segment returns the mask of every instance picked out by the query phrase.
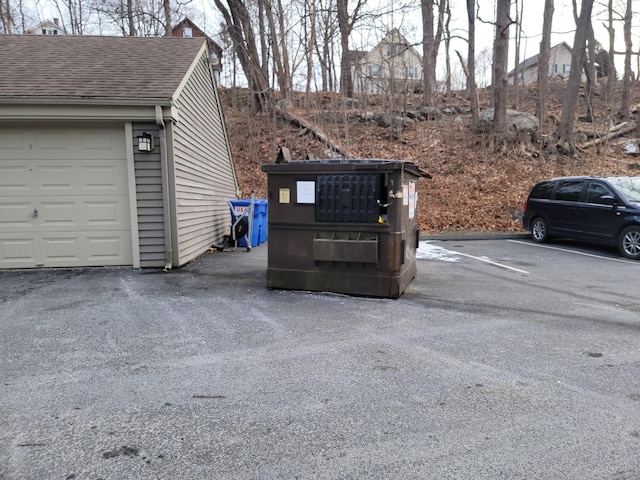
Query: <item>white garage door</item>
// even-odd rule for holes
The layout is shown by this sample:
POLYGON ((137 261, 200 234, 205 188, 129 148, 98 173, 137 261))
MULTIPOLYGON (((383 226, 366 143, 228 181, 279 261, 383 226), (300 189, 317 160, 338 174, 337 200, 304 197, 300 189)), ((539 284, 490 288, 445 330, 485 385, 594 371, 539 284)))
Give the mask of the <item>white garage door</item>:
POLYGON ((0 268, 17 268, 132 265, 131 229, 127 175, 127 167, 123 128, 106 127, 94 128, 0 128, 0 268))

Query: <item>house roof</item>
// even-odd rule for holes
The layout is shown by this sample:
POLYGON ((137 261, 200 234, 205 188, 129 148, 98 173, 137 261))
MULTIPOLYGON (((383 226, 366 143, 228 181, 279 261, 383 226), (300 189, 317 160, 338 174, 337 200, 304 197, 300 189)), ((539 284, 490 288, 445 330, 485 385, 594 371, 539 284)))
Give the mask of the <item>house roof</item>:
MULTIPOLYGON (((538 64, 539 53, 533 56, 526 59, 518 65, 518 70, 523 71, 534 66, 538 64)), ((564 41, 550 48, 551 53, 556 50, 562 46, 566 47, 571 54, 572 48, 564 41)), ((515 74, 515 69, 514 69, 508 73, 508 76, 511 76, 515 74)))
POLYGON ((46 20, 33 27, 26 32, 27 34, 31 34, 35 33, 44 28, 49 28, 56 29, 62 33, 60 34, 66 34, 66 30, 59 23, 58 18, 53 21, 46 20))
POLYGON ((368 51, 354 50, 349 50, 348 54, 349 54, 350 63, 357 63, 365 57, 369 53, 368 51))
POLYGON ((56 36, 32 35, 0 35, 0 63, 2 70, 0 77, 0 99, 29 97, 35 98, 100 99, 122 100, 127 99, 170 99, 173 95, 203 47, 204 38, 149 37, 56 36))
POLYGON ((351 56, 351 62, 356 63, 367 62, 368 59, 373 52, 382 50, 386 45, 401 45, 404 47, 403 51, 408 51, 413 53, 417 58, 422 59, 422 57, 418 51, 413 45, 409 43, 405 36, 396 27, 386 33, 382 40, 370 50, 365 52, 356 50, 350 51, 351 56))
POLYGON ((188 27, 192 28, 194 32, 196 32, 195 36, 202 37, 206 38, 209 46, 210 50, 214 53, 220 58, 222 57, 222 47, 217 43, 210 37, 192 21, 189 17, 185 17, 185 18, 176 24, 172 29, 172 36, 182 36, 180 33, 184 27, 188 27))

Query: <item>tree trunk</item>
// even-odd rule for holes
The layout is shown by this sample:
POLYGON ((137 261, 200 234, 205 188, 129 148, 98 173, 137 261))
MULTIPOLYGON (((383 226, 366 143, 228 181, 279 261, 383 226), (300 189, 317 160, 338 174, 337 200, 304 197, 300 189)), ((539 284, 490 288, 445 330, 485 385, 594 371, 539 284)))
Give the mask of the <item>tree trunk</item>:
POLYGON ((421 0, 423 29, 423 105, 428 106, 435 106, 434 92, 436 91, 436 63, 439 47, 442 37, 444 17, 448 0, 440 0, 438 8, 438 15, 437 30, 434 31, 434 0, 421 0))
POLYGON ((520 90, 517 84, 522 83, 520 77, 522 73, 520 63, 520 55, 522 36, 522 10, 523 8, 522 1, 515 0, 515 11, 516 15, 515 24, 515 65, 513 82, 515 97, 515 108, 519 110, 520 100, 520 90))
POLYGON ((586 41, 591 20, 591 15, 593 4, 593 0, 582 0, 582 5, 574 39, 572 60, 570 74, 564 94, 564 98, 562 114, 557 134, 557 148, 562 154, 575 155, 574 129, 576 109, 582 73, 582 66, 584 62, 586 41))
POLYGON ((476 126, 478 122, 478 114, 479 106, 475 73, 475 8, 476 0, 466 0, 468 23, 468 44, 467 67, 468 72, 467 77, 467 89, 471 104, 472 127, 476 126))
POLYGON ((236 50, 237 54, 253 95, 255 111, 266 111, 269 107, 270 98, 268 77, 265 76, 260 60, 249 14, 242 0, 228 0, 229 10, 218 0, 214 0, 216 6, 222 15, 236 50))
POLYGON ((538 64, 538 96, 536 104, 536 115, 539 121, 540 128, 544 132, 548 117, 547 107, 549 75, 550 39, 554 7, 554 0, 545 0, 545 4, 543 18, 543 31, 540 46, 540 50, 538 64))
POLYGON ((316 2, 313 0, 309 1, 305 1, 305 8, 306 12, 305 19, 308 19, 308 24, 302 26, 304 27, 305 43, 305 54, 307 71, 306 74, 305 99, 305 104, 308 109, 310 106, 311 90, 313 75, 313 54, 314 46, 316 43, 316 24, 317 20, 316 11, 316 2))
MULTIPOLYGON (((335 31, 335 22, 332 13, 332 9, 328 8, 324 6, 322 0, 320 0, 317 8, 318 28, 318 41, 314 46, 320 66, 321 87, 322 91, 328 91, 333 90, 332 73, 331 47, 335 31)), ((311 0, 314 4, 319 0, 311 0)))
POLYGON ((608 53, 609 65, 609 69, 607 77, 606 92, 606 96, 607 106, 612 107, 614 87, 616 78, 616 71, 614 66, 615 58, 614 44, 615 42, 615 30, 613 24, 613 0, 609 0, 608 5, 608 23, 605 27, 608 33, 609 39, 609 48, 608 53))
POLYGON ((624 72, 622 93, 620 110, 619 112, 621 121, 627 121, 630 117, 630 109, 631 85, 633 77, 633 73, 631 69, 631 60, 632 48, 631 33, 632 11, 632 0, 627 0, 626 5, 626 10, 624 20, 624 41, 625 45, 624 60, 624 72))
POLYGON ((273 11, 271 7, 271 2, 263 2, 264 10, 268 24, 270 35, 266 36, 271 39, 271 48, 274 70, 282 96, 285 98, 291 98, 291 77, 288 56, 287 41, 285 37, 284 16, 281 0, 277 0, 278 14, 278 25, 276 25, 273 11))
POLYGON ((134 15, 133 0, 127 0, 127 14, 129 31, 129 35, 132 36, 136 36, 137 34, 135 23, 134 15))
POLYGON ((171 5, 171 0, 163 0, 163 5, 165 25, 165 36, 170 37, 172 34, 172 30, 171 5))
POLYGON ((0 0, 0 25, 4 28, 0 33, 13 34, 13 25, 14 21, 11 8, 10 0, 0 0))
MULTIPOLYGON (((593 110, 593 88, 595 81, 595 40, 592 22, 590 21, 588 26, 587 37, 587 45, 588 53, 583 58, 583 63, 581 67, 585 74, 586 79, 585 90, 585 98, 587 111, 585 116, 588 122, 593 122, 594 117, 593 110)), ((577 0, 572 0, 574 20, 577 26, 579 19, 577 8, 577 0)))
MULTIPOLYGON (((492 130, 494 141, 498 144, 502 144, 506 128, 507 92, 508 84, 506 67, 508 55, 509 29, 511 23, 510 14, 510 0, 497 0, 494 48, 493 83, 492 88, 494 111, 492 130)), ((500 145, 495 145, 496 148, 500 145)))
POLYGON ((451 15, 451 10, 448 2, 447 1, 446 12, 446 19, 444 23, 444 32, 445 54, 446 75, 445 84, 445 91, 447 95, 451 95, 451 70, 450 51, 451 33, 450 29, 451 15))
POLYGON ((351 57, 349 49, 349 38, 351 31, 349 27, 349 18, 347 6, 347 0, 337 0, 337 17, 340 33, 341 57, 340 91, 345 97, 353 97, 353 81, 351 73, 351 57))
POLYGON ((269 79, 269 71, 268 67, 269 49, 268 40, 271 35, 266 23, 264 9, 265 11, 265 2, 259 1, 257 5, 258 7, 258 27, 260 47, 262 61, 261 64, 262 74, 265 78, 269 79))
POLYGON ((588 43, 587 41, 588 54, 585 59, 583 66, 586 78, 586 93, 585 97, 587 110, 586 116, 589 122, 595 122, 595 117, 593 107, 594 86, 596 82, 595 57, 595 39, 592 22, 589 22, 588 31, 588 43))

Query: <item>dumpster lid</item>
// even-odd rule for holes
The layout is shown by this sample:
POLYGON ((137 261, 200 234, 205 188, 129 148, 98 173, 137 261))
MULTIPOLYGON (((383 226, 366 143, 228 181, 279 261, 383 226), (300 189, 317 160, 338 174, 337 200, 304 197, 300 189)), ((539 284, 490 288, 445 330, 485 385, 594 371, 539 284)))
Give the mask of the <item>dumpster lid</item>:
POLYGON ((281 173, 300 172, 324 171, 328 169, 341 171, 360 170, 395 170, 403 168, 413 173, 417 176, 431 179, 432 175, 421 169, 412 162, 403 160, 379 159, 310 159, 308 160, 297 160, 279 164, 263 165, 262 170, 268 173, 283 172, 281 173))

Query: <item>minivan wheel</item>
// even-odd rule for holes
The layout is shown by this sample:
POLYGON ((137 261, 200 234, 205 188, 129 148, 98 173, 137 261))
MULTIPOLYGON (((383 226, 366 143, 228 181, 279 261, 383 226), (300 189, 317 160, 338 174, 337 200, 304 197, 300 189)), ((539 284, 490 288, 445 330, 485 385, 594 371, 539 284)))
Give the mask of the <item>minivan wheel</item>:
POLYGON ((618 246, 621 253, 624 257, 632 259, 640 259, 640 226, 630 226, 622 232, 619 238, 618 246))
POLYGON ((548 241, 549 238, 547 222, 541 217, 537 217, 532 221, 531 226, 531 234, 532 238, 535 242, 542 243, 548 241))

